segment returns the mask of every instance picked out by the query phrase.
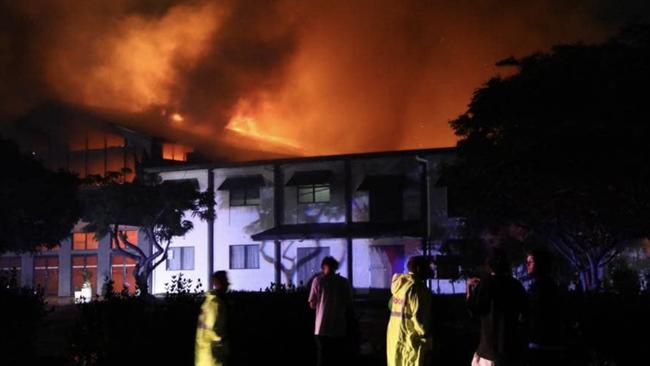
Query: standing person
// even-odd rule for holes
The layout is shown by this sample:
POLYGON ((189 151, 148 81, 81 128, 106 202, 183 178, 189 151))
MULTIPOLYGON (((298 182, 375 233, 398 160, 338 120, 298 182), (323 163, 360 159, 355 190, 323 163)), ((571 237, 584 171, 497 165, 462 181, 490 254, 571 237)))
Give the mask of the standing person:
POLYGON ((318 353, 318 366, 343 365, 349 362, 348 357, 350 357, 346 338, 349 328, 348 320, 352 307, 352 292, 348 280, 337 273, 339 265, 338 261, 329 255, 323 259, 321 266, 322 272, 313 279, 308 301, 311 308, 316 310, 315 325, 315 335, 318 353))
POLYGON ((433 276, 430 258, 423 256, 415 256, 410 258, 407 264, 409 274, 393 274, 391 289, 392 296, 391 303, 391 313, 387 333, 387 366, 423 366, 433 350, 431 333, 432 329, 432 293, 426 286, 425 281, 433 276))
POLYGON ((558 287, 551 275, 551 254, 542 250, 531 250, 527 256, 527 271, 531 280, 528 291, 529 305, 528 323, 529 327, 528 364, 532 366, 541 365, 560 365, 564 363, 565 345, 565 336, 562 305, 558 287))
POLYGON ((469 309, 472 315, 480 319, 480 342, 472 361, 472 366, 500 366, 521 365, 525 344, 521 321, 526 311, 527 301, 525 289, 520 282, 512 277, 511 270, 506 254, 502 249, 496 248, 491 251, 488 257, 487 264, 489 275, 481 280, 474 278, 469 280, 467 284, 467 300, 469 309))
POLYGON ((226 294, 229 287, 229 283, 226 271, 217 271, 212 276, 212 283, 213 289, 206 294, 206 297, 201 307, 201 312, 198 319, 195 348, 195 366, 221 366, 228 365, 227 359, 229 355, 227 327, 228 311, 226 301, 226 294))

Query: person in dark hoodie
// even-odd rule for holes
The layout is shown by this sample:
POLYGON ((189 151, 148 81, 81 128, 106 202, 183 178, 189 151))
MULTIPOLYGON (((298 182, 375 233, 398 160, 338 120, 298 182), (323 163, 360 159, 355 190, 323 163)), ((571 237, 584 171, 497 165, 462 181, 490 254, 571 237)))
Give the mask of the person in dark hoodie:
POLYGON ((557 285, 551 276, 551 254, 543 250, 536 249, 529 252, 526 259, 527 271, 531 281, 528 289, 529 301, 528 323, 529 327, 528 352, 528 362, 529 366, 546 365, 560 365, 564 363, 566 334, 564 328, 564 322, 562 316, 561 296, 557 285))
POLYGON ((490 251, 487 261, 489 275, 483 279, 473 278, 467 281, 467 303, 471 314, 480 320, 480 341, 472 361, 472 366, 501 366, 522 365, 525 345, 522 321, 527 309, 527 298, 525 290, 521 283, 512 277, 510 265, 504 250, 500 248, 495 248, 490 251))

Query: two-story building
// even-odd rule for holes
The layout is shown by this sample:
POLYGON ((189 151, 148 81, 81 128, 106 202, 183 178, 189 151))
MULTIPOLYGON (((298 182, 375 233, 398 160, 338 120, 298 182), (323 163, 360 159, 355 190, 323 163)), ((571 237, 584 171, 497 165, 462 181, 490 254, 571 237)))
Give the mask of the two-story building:
POLYGON ((453 158, 453 149, 436 149, 302 158, 227 164, 190 165, 147 169, 160 175, 163 180, 196 180, 201 190, 214 190, 216 203, 216 219, 208 222, 194 221, 194 229, 184 237, 174 239, 167 263, 154 271, 152 278, 153 292, 163 292, 171 277, 182 272, 185 276, 208 283, 209 274, 216 270, 228 270, 234 290, 258 290, 266 288, 272 283, 304 285, 319 271, 322 258, 330 254, 339 260, 342 274, 350 279, 355 289, 389 288, 392 273, 404 272, 407 257, 437 248, 436 244, 455 237, 455 221, 447 216, 447 189, 436 186, 440 164, 453 158))

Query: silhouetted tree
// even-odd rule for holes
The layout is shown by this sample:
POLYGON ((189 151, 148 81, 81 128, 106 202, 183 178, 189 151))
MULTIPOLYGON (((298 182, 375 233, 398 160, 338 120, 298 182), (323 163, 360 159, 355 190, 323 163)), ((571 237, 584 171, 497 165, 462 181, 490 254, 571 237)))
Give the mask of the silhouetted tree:
POLYGON ((605 43, 594 45, 575 44, 554 47, 551 52, 534 54, 520 59, 509 58, 500 64, 516 68, 511 76, 494 78, 475 92, 467 111, 450 124, 460 138, 458 145, 458 160, 444 169, 443 182, 450 187, 450 199, 467 220, 467 226, 482 231, 503 232, 514 226, 525 229, 526 234, 549 244, 565 257, 580 275, 581 284, 586 290, 600 287, 604 267, 633 239, 647 236, 650 228, 650 122, 646 89, 650 82, 650 27, 638 26, 629 28, 605 43))
POLYGON ((87 230, 94 231, 98 237, 110 235, 112 245, 121 253, 136 260, 134 277, 141 294, 148 294, 148 279, 155 268, 167 259, 170 244, 173 237, 183 236, 193 228, 193 223, 186 219, 187 215, 206 220, 214 215, 214 198, 212 192, 200 192, 194 181, 184 180, 160 182, 156 175, 144 176, 131 182, 121 183, 120 174, 108 174, 106 178, 94 177, 89 182, 91 186, 84 190, 82 194, 84 206, 84 221, 88 222, 87 230), (152 248, 149 252, 129 241, 125 231, 125 225, 138 226, 144 232, 146 240, 151 244, 152 248))
POLYGON ((11 141, 0 138, 0 165, 3 171, 0 175, 0 200, 1 204, 0 221, 0 253, 8 251, 21 252, 32 251, 41 246, 52 247, 58 245, 60 241, 69 236, 73 227, 80 217, 80 207, 77 197, 78 181, 76 177, 68 173, 49 171, 34 157, 21 153, 16 144, 11 141))

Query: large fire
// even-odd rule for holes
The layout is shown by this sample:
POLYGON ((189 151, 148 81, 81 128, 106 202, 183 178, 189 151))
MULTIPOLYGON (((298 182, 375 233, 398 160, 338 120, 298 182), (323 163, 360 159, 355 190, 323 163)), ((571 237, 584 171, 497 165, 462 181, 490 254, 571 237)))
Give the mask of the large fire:
POLYGON ((291 155, 314 155, 455 145, 455 137, 446 122, 463 112, 474 89, 498 72, 493 63, 511 55, 522 55, 561 42, 599 39, 609 31, 583 8, 549 0, 530 2, 488 0, 483 2, 419 1, 306 1, 284 0, 259 2, 230 0, 158 1, 127 0, 46 2, 31 0, 0 5, 0 11, 26 27, 12 35, 0 28, 0 49, 5 50, 0 66, 21 65, 0 87, 0 94, 9 96, 0 104, 0 115, 23 113, 41 100, 54 99, 79 106, 141 116, 158 116, 159 120, 130 118, 129 125, 220 155, 225 146, 291 155))

